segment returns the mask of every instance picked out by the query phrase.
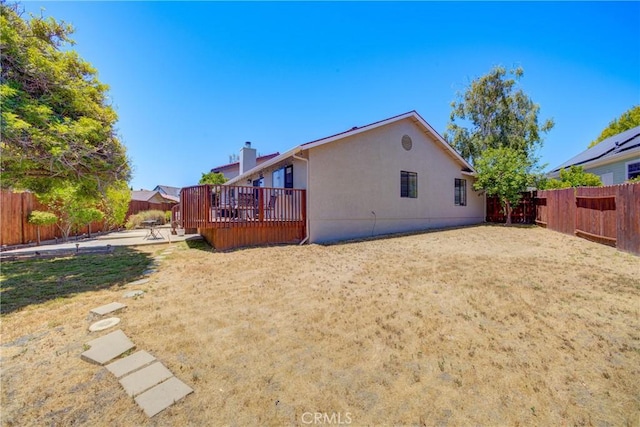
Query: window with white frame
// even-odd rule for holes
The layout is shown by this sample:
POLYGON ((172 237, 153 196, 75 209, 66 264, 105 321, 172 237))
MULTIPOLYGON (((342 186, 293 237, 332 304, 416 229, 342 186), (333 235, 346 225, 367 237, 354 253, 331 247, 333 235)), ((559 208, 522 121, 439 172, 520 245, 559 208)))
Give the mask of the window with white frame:
POLYGON ((637 162, 631 162, 626 164, 627 168, 627 180, 630 180, 636 178, 640 175, 640 161, 635 161, 637 162))
POLYGON ((466 206, 467 202, 466 191, 466 179, 457 179, 457 177, 454 181, 454 202, 456 206, 466 206))

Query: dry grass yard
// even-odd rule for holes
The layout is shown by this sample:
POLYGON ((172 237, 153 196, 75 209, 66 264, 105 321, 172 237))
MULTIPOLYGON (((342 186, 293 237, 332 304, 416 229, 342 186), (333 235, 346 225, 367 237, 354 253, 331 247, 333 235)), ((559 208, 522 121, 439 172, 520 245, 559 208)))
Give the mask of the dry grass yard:
MULTIPOLYGON (((344 425, 435 426, 640 426, 640 258, 598 244, 538 228, 483 226, 329 246, 310 245, 247 249, 217 254, 181 243, 164 261, 150 283, 141 287, 148 292, 136 300, 123 300, 124 285, 105 286, 5 312, 2 316, 2 425, 46 425, 268 426, 313 425, 315 413, 328 414, 317 421, 344 425), (120 327, 138 346, 161 361, 196 393, 149 420, 106 369, 80 360, 84 343, 104 333, 88 333, 88 310, 113 301, 127 302, 120 327)), ((165 249, 166 245, 138 249, 155 255, 165 249)), ((32 286, 27 278, 19 286, 32 286)))

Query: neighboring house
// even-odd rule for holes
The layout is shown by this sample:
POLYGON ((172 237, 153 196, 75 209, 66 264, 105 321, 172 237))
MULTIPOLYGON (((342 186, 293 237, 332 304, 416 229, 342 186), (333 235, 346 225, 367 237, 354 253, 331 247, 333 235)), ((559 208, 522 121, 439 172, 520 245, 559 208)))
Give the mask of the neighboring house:
POLYGON ((407 113, 294 147, 285 153, 257 164, 255 152, 249 145, 241 150, 238 174, 224 185, 238 185, 306 189, 307 234, 310 243, 325 242, 434 228, 474 224, 484 222, 485 197, 482 193, 474 191, 475 171, 416 111, 407 113))
POLYGON ((134 201, 153 203, 157 204, 164 203, 179 203, 179 197, 168 195, 163 194, 159 191, 155 190, 140 190, 138 191, 131 191, 131 200, 134 201))
POLYGON ((638 126, 606 139, 581 153, 555 168, 547 175, 552 178, 558 177, 561 169, 573 166, 582 166, 585 172, 596 174, 600 177, 604 185, 620 184, 640 175, 640 126, 638 126))
MULTIPOLYGON (((226 179, 230 179, 234 178, 239 175, 241 166, 239 161, 237 162, 231 163, 211 169, 211 172, 218 173, 222 173, 226 179)), ((278 152, 267 155, 255 157, 255 149, 254 154, 255 160, 254 165, 259 165, 273 158, 277 157, 280 153, 278 152)), ((251 147, 251 143, 246 141, 245 146, 249 148, 251 147)))
POLYGON ((179 200, 181 188, 169 186, 159 185, 158 185, 152 190, 160 192, 163 196, 171 196, 178 199, 179 200))

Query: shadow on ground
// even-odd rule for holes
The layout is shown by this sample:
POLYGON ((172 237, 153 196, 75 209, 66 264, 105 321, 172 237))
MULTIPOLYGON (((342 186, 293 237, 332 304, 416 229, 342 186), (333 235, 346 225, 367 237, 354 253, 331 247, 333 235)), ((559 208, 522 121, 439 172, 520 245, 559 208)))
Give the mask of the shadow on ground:
POLYGON ((190 249, 203 250, 201 251, 211 252, 214 250, 212 246, 210 246, 206 240, 200 236, 196 236, 194 237, 188 238, 184 241, 190 249))
POLYGON ((144 270, 150 266, 152 260, 150 255, 125 247, 118 247, 112 253, 78 255, 59 258, 54 258, 2 261, 2 273, 0 277, 0 314, 7 314, 31 305, 71 296, 78 293, 108 288, 115 285, 124 285, 129 282, 142 278, 144 270))

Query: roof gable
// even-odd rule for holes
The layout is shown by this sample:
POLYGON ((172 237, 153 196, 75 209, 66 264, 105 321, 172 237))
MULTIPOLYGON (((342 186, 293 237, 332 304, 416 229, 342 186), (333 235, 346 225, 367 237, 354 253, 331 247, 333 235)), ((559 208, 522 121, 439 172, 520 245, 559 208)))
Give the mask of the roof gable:
POLYGON ((154 189, 155 191, 159 191, 168 195, 176 197, 179 197, 180 191, 181 189, 177 187, 168 186, 162 185, 157 185, 154 189))
POLYGON ((432 136, 435 142, 461 166, 462 170, 471 174, 475 173, 473 167, 452 147, 414 110, 409 112, 362 126, 353 128, 343 132, 319 139, 305 143, 295 147, 279 156, 275 157, 232 179, 227 183, 231 184, 244 179, 248 176, 253 174, 261 169, 268 167, 296 154, 303 150, 307 150, 365 132, 400 121, 406 119, 410 119, 426 133, 432 136))

